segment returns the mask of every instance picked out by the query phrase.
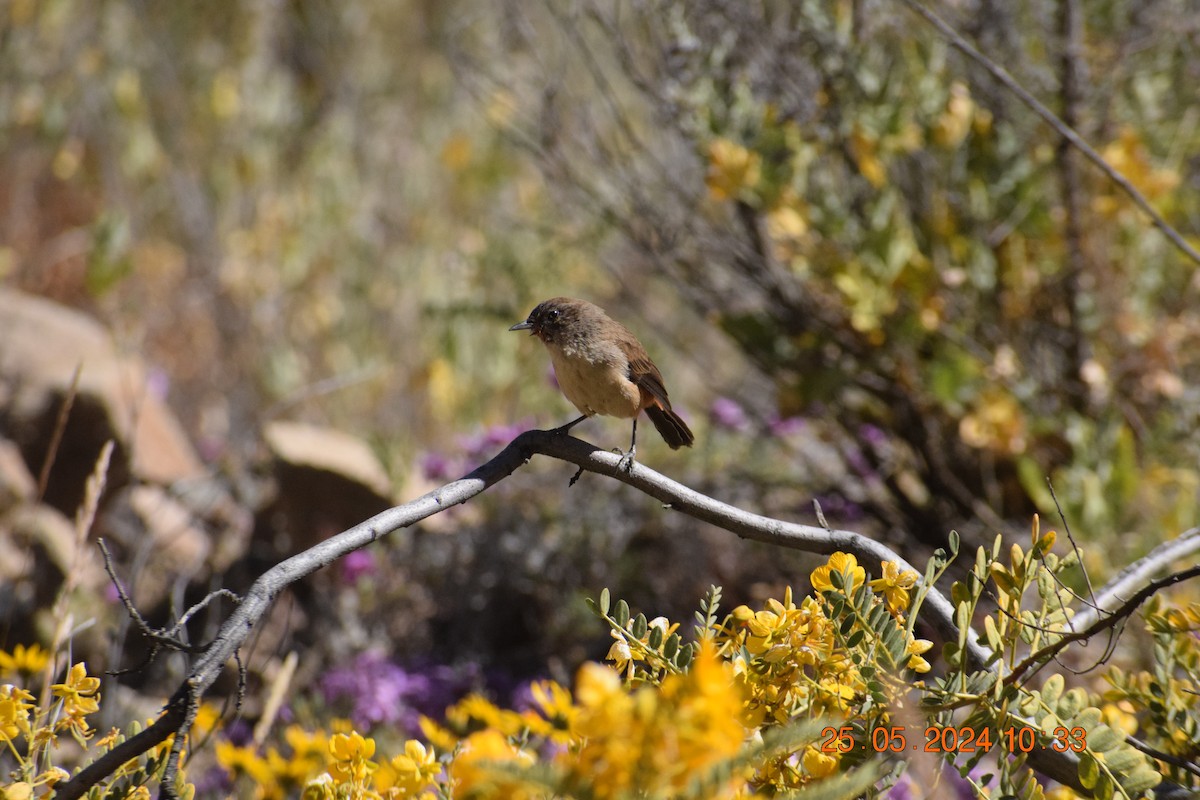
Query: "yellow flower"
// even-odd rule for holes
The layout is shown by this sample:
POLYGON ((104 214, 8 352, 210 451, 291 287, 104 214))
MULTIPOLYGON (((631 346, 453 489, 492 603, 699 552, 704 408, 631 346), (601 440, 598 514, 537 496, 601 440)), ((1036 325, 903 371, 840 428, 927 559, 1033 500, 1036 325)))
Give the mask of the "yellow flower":
POLYGON ((812 778, 821 779, 833 774, 837 769, 839 761, 839 755, 835 753, 829 753, 821 752, 816 746, 810 745, 805 748, 801 761, 805 773, 812 778))
POLYGON ((834 588, 830 578, 832 572, 851 576, 854 586, 859 586, 865 581, 866 575, 865 570, 858 565, 855 555, 840 552, 836 552, 829 557, 828 563, 812 571, 810 578, 814 591, 828 591, 834 588))
POLYGON ((446 719, 455 729, 464 730, 473 727, 472 722, 482 723, 484 727, 495 729, 509 736, 515 736, 524 732, 527 727, 527 720, 519 713, 500 708, 479 694, 470 694, 446 711, 446 719))
POLYGON ((337 796, 337 788, 331 775, 327 772, 320 775, 307 783, 301 795, 302 800, 334 800, 337 796))
POLYGON ((66 682, 52 685, 52 690, 55 695, 63 699, 68 706, 77 707, 89 707, 96 702, 94 698, 100 686, 100 682, 98 678, 88 676, 85 663, 79 662, 72 667, 68 674, 66 682))
POLYGON ((453 751, 459 739, 454 733, 427 717, 421 716, 418 723, 424 738, 436 748, 445 752, 453 751))
POLYGON ((0 800, 31 800, 34 796, 34 791, 33 787, 30 783, 23 781, 19 781, 0 788, 0 800))
POLYGON ((253 783, 265 789, 275 785, 275 777, 266 760, 259 756, 253 747, 237 746, 226 740, 221 740, 214 746, 217 763, 234 777, 245 776, 253 783))
POLYGON ((374 738, 364 737, 355 730, 348 734, 338 733, 329 738, 329 751, 334 761, 330 767, 330 772, 337 781, 361 786, 369 774, 375 770, 377 766, 371 759, 376 751, 374 738))
POLYGON ((32 702, 35 698, 29 692, 9 684, 0 685, 0 741, 11 742, 19 735, 26 735, 30 734, 29 713, 35 707, 32 702))
MULTIPOLYGON (((673 796, 685 789, 694 778, 738 753, 746 734, 740 720, 745 699, 730 665, 718 658, 712 645, 705 645, 687 673, 667 676, 660 687, 644 686, 630 693, 614 670, 595 664, 585 665, 578 674, 576 696, 579 706, 578 747, 564 750, 554 760, 567 771, 569 785, 600 800, 627 795, 636 792, 654 796, 673 796)), ((732 797, 734 779, 725 787, 710 792, 709 797, 732 797)))
POLYGON ((494 730, 484 730, 472 734, 465 739, 448 769, 449 777, 454 784, 454 797, 502 797, 520 800, 530 797, 529 793, 519 787, 519 782, 508 777, 495 767, 502 764, 517 766, 529 766, 535 762, 533 755, 511 744, 503 734, 494 730))
POLYGON ((623 672, 632 677, 635 664, 631 649, 625 637, 615 630, 610 630, 610 634, 615 641, 606 655, 606 660, 613 662, 618 672, 623 672))
POLYGON ((55 726, 56 730, 69 730, 77 737, 88 738, 93 734, 84 717, 99 710, 99 678, 87 676, 86 665, 80 661, 70 669, 66 682, 52 685, 53 694, 62 699, 62 708, 63 716, 55 726))
POLYGON ((319 771, 323 765, 322 761, 301 757, 294 753, 289 757, 285 757, 276 748, 272 747, 268 749, 265 761, 274 781, 279 785, 281 795, 286 796, 290 794, 291 790, 303 788, 311 776, 319 771))
POLYGON ((408 740, 405 744, 404 753, 395 757, 381 767, 375 777, 375 788, 383 793, 393 789, 403 797, 415 796, 435 781, 441 771, 441 765, 437 760, 435 752, 417 740, 408 740))
POLYGON ((117 744, 122 737, 121 731, 114 726, 106 735, 97 740, 94 744, 95 748, 105 749, 109 749, 117 744))
POLYGON ((931 665, 921 656, 932 648, 933 644, 931 641, 923 639, 912 639, 905 650, 910 657, 907 663, 907 667, 919 673, 925 673, 930 671, 931 665))
POLYGON ((882 576, 869 582, 871 587, 878 595, 883 596, 888 607, 891 612, 897 615, 908 609, 910 601, 910 591, 915 585, 919 577, 915 572, 906 570, 902 571, 896 562, 882 562, 882 576))
POLYGON ((539 681, 531 684, 530 689, 534 704, 541 713, 540 717, 530 712, 525 715, 530 729, 539 735, 545 736, 558 743, 565 744, 569 742, 574 725, 579 715, 579 710, 575 705, 568 689, 553 681, 539 681))
POLYGON ((202 702, 197 710, 196 717, 193 725, 193 729, 197 736, 203 736, 213 731, 220 724, 221 711, 216 705, 210 702, 202 702))
POLYGON ((44 670, 50 662, 50 654, 35 643, 27 648, 20 644, 16 645, 11 655, 4 651, 0 650, 0 674, 20 676, 26 680, 44 670))
POLYGON ((60 767, 51 767, 35 778, 35 784, 39 786, 51 789, 59 783, 67 780, 71 777, 70 773, 60 767))
POLYGON ((886 167, 878 155, 879 141, 856 126, 848 141, 850 153, 864 178, 875 188, 880 188, 885 184, 887 176, 886 167))
POLYGON ((761 156, 743 146, 725 138, 717 138, 709 144, 708 153, 709 164, 706 179, 706 184, 712 197, 718 201, 736 199, 745 192, 754 188, 759 181, 761 173, 761 156))
POLYGON ((1101 709, 1103 721, 1110 727, 1127 736, 1132 736, 1138 731, 1138 718, 1132 713, 1133 705, 1124 700, 1120 703, 1106 703, 1101 709))

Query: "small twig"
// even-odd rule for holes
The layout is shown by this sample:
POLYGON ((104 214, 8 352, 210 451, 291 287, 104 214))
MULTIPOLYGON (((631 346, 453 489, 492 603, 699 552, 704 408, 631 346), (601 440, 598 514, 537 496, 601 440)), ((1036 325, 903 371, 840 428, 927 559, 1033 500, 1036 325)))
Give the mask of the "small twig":
POLYGON ((818 500, 814 497, 813 501, 813 505, 818 524, 823 528, 827 530, 832 530, 824 514, 821 506, 818 500))
POLYGON ((1096 607, 1096 594, 1090 579, 1090 575, 1083 561, 1082 551, 1074 538, 1064 511, 1053 486, 1051 479, 1047 476, 1046 481, 1052 498, 1054 502, 1067 537, 1073 551, 1079 561, 1081 571, 1088 589, 1088 593, 1092 607, 1096 607))
POLYGON ((1151 220, 1156 227, 1183 253, 1193 261, 1200 265, 1200 253, 1156 211, 1145 197, 1126 177, 1113 167, 1077 133, 1067 125, 1027 90, 1004 68, 983 54, 938 15, 916 0, 899 0, 935 28, 957 49, 980 66, 1010 91, 1048 125, 1073 145, 1125 193, 1151 220))
POLYGON ((52 433, 50 442, 39 474, 36 499, 40 503, 44 498, 50 474, 62 441, 73 404, 78 392, 78 386, 82 368, 81 364, 76 366, 65 396, 60 407, 52 433))
POLYGON ((1089 639, 1099 633, 1114 627, 1131 614, 1144 602, 1163 588, 1200 576, 1200 566, 1195 566, 1152 581, 1144 586, 1112 613, 1097 620, 1083 630, 1062 634, 1062 638, 1056 642, 1030 654, 1003 679, 1003 683, 1010 685, 1016 682, 1030 670, 1042 664, 1055 656, 1071 644, 1089 639))
POLYGON ((211 592, 187 610, 169 630, 173 632, 180 630, 187 624, 194 615, 204 609, 214 600, 218 598, 223 598, 231 600, 235 605, 241 602, 241 598, 233 591, 224 588, 220 588, 211 592))
POLYGON ((1200 765, 1193 761, 1170 754, 1152 747, 1143 741, 1133 736, 1125 736, 1126 740, 1130 745, 1153 758, 1173 765, 1196 776, 1200 776, 1200 765))
POLYGON ((125 588, 116 575, 111 555, 104 540, 100 538, 97 543, 103 554, 105 569, 117 590, 120 599, 127 612, 141 632, 156 645, 191 654, 198 654, 204 652, 205 646, 187 644, 173 634, 179 627, 179 622, 170 630, 157 629, 149 625, 134 605, 125 588))

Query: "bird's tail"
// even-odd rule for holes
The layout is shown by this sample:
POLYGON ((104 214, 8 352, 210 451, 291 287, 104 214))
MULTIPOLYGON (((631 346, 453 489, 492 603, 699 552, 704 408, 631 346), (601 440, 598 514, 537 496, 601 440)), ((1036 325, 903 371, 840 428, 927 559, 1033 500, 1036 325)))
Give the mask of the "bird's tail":
POLYGON ((694 441, 694 436, 684 421, 674 412, 668 408, 664 408, 658 405, 650 405, 645 410, 647 415, 667 444, 673 449, 677 449, 683 446, 691 446, 694 441))

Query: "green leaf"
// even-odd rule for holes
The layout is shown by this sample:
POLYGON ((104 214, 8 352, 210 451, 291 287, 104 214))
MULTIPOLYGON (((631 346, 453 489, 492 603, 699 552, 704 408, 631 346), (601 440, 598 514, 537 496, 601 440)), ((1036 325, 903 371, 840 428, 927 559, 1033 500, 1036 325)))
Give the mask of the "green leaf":
POLYGON ((1078 775, 1082 786, 1087 789, 1094 789, 1099 781, 1100 769, 1098 763, 1093 755, 1085 751, 1080 756, 1078 771, 1078 775))
POLYGON ((690 666, 694 656, 695 648, 693 644, 689 643, 681 647, 675 659, 675 664, 681 668, 685 669, 690 666))
POLYGON ((1163 779, 1161 774, 1145 763, 1143 758, 1142 764, 1130 772, 1122 774, 1121 785, 1131 796, 1138 797, 1158 785, 1163 779))
POLYGON ((628 604, 623 599, 618 601, 615 609, 614 618, 619 627, 625 628, 629 620, 630 612, 628 604))
POLYGON ((666 641, 662 649, 662 652, 665 657, 672 660, 678 651, 681 643, 681 639, 677 633, 673 633, 666 641))
POLYGON ((648 629, 648 644, 651 649, 657 651, 662 646, 663 640, 663 629, 656 625, 648 629))
POLYGON ((1122 738, 1115 733, 1109 726, 1102 724, 1088 729, 1086 739, 1088 749, 1100 753, 1106 753, 1124 743, 1122 738))
POLYGON ((1064 677, 1060 674, 1053 674, 1045 682, 1041 690, 1041 695, 1044 702, 1049 708, 1053 709, 1057 707, 1059 697, 1062 693, 1064 686, 1064 677))
POLYGON ((994 651, 999 651, 1002 647, 1002 639, 993 617, 990 615, 984 618, 984 627, 985 639, 990 649, 994 651))
POLYGON ((601 614, 607 616, 610 606, 610 595, 608 587, 602 589, 599 600, 599 609, 601 614))

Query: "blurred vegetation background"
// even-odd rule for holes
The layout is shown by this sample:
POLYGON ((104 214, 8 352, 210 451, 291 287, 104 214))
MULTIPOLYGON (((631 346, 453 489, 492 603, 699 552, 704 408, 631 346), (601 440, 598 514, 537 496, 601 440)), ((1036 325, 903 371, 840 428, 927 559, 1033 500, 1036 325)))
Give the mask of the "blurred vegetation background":
MULTIPOLYGON (((889 0, 522 2, 320 0, 184 3, 8 0, 0 6, 0 281, 100 316, 125 351, 143 356, 211 471, 240 493, 253 481, 265 422, 297 419, 364 437, 388 470, 395 498, 407 498, 486 459, 525 425, 555 426, 574 414, 550 383, 541 345, 504 330, 545 297, 567 293, 596 301, 642 336, 699 437, 695 450, 675 454, 647 436, 638 458, 702 491, 765 514, 811 522, 816 498, 833 526, 871 531, 918 561, 956 528, 971 542, 1028 526, 1031 512, 1059 520, 1048 478, 1096 576, 1112 571, 1196 522, 1200 487, 1200 272, 1107 180, 1060 143, 1058 136, 900 4, 889 0)), ((486 497, 380 549, 367 582, 317 576, 350 599, 308 602, 311 627, 288 628, 325 666, 374 644, 399 659, 474 660, 517 672, 558 671, 603 652, 603 631, 580 602, 606 585, 646 611, 684 619, 709 583, 722 583, 732 604, 778 594, 807 564, 664 513, 651 500, 592 476, 568 491, 569 469, 539 460, 486 497)), ((1094 144, 1190 242, 1200 244, 1200 24, 1190 0, 1114 0, 1007 3, 973 0, 938 7, 954 25, 1094 144)), ((595 420, 577 433, 605 447, 624 446, 626 424, 595 420)), ((269 518, 259 519, 255 539, 272 543, 269 518)))

